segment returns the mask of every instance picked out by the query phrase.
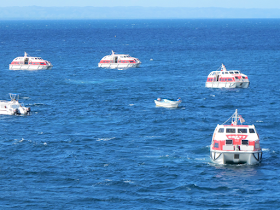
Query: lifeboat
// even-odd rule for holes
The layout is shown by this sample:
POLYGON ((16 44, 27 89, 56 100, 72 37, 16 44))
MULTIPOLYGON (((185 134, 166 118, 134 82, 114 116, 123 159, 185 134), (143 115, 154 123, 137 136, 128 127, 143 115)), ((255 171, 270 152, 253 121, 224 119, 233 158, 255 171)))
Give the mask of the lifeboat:
POLYGON ((243 74, 238 70, 227 70, 223 63, 220 71, 213 71, 209 74, 206 82, 205 87, 210 88, 248 88, 249 84, 249 81, 247 75, 243 74))
POLYGON ((166 99, 157 98, 157 100, 154 100, 154 101, 156 105, 157 106, 169 108, 177 108, 182 101, 179 97, 177 100, 178 101, 174 101, 166 99))
POLYGON ((41 70, 50 69, 54 66, 49 62, 50 61, 44 60, 40 57, 32 57, 30 56, 25 52, 23 57, 18 57, 13 60, 9 66, 9 69, 12 70, 41 70))
POLYGON ((113 50, 111 55, 107 55, 101 59, 101 60, 98 65, 98 67, 109 68, 113 68, 111 69, 118 68, 128 68, 139 67, 141 63, 139 59, 137 58, 131 57, 130 55, 126 54, 115 54, 115 53, 113 50))
POLYGON ((231 125, 224 125, 227 121, 222 125, 218 124, 213 134, 212 141, 210 148, 210 157, 213 162, 219 164, 249 164, 251 165, 260 163, 262 159, 262 150, 260 146, 260 141, 259 136, 254 125, 242 125, 242 123, 246 121, 241 117, 236 110, 234 114, 228 120, 232 119, 231 125), (238 121, 240 121, 239 126, 238 121))
POLYGON ((7 115, 24 115, 29 114, 31 110, 29 107, 25 107, 23 103, 19 103, 18 98, 19 100, 19 94, 10 93, 10 95, 11 101, 0 100, 0 114, 7 115))

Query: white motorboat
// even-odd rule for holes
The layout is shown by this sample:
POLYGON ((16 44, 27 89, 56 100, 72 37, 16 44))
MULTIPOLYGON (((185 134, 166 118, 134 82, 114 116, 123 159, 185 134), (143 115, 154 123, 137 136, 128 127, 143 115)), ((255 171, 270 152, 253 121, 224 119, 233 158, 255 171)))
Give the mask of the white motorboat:
POLYGON ((19 94, 15 94, 11 93, 10 94, 11 101, 0 100, 0 114, 7 115, 22 115, 29 114, 31 110, 30 108, 26 107, 21 103, 21 105, 18 101, 19 97, 19 94))
POLYGON ((107 55, 101 59, 101 60, 98 65, 98 67, 109 68, 113 69, 118 68, 118 69, 135 67, 139 67, 141 63, 139 59, 137 58, 131 57, 130 55, 126 54, 115 54, 115 53, 113 50, 111 55, 107 55))
POLYGON ((246 121, 241 117, 236 110, 234 114, 222 125, 218 124, 213 134, 212 141, 210 148, 210 155, 211 159, 214 163, 223 164, 256 164, 261 162, 262 158, 262 150, 260 146, 260 141, 259 136, 254 125, 242 125, 242 123, 246 121), (230 125, 224 125, 230 118, 232 121, 230 125), (237 125, 239 120, 241 125, 237 125))
POLYGON ((182 101, 179 97, 177 100, 178 101, 172 101, 172 100, 157 98, 159 99, 155 100, 154 101, 156 105, 157 106, 169 108, 177 108, 182 101))
POLYGON ((240 71, 238 70, 227 70, 223 63, 221 67, 221 71, 213 71, 209 74, 206 82, 205 87, 210 88, 248 88, 249 84, 248 76, 244 74, 240 73, 240 71))
POLYGON ((13 60, 9 66, 9 69, 12 70, 41 70, 50 69, 54 66, 49 62, 50 61, 44 60, 40 57, 32 57, 30 56, 25 52, 23 57, 18 57, 13 60))

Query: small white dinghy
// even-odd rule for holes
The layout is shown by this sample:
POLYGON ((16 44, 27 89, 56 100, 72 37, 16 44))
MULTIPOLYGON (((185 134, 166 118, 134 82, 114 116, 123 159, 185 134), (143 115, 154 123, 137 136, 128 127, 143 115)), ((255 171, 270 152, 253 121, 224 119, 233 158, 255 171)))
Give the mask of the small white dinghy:
POLYGON ((182 101, 179 97, 177 100, 178 101, 172 101, 172 100, 157 98, 159 99, 155 100, 154 101, 156 105, 157 106, 169 108, 177 108, 182 101))
POLYGON ((29 114, 31 110, 29 107, 24 107, 24 105, 19 103, 18 101, 19 97, 19 94, 10 93, 10 95, 11 101, 0 100, 0 114, 7 115, 22 115, 29 114))

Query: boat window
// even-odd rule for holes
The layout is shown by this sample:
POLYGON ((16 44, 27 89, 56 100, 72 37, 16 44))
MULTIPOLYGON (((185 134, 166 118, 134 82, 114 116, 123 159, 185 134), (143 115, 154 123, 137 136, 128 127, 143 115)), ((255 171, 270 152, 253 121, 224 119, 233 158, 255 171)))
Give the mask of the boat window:
POLYGON ((230 72, 230 74, 233 74, 233 72, 230 72))
POLYGON ((255 133, 255 130, 251 128, 249 130, 250 133, 255 133))
POLYGON ((224 128, 219 128, 218 133, 224 133, 224 128))
POLYGON ((221 73, 224 74, 224 72, 221 73))
POLYGON ((247 129, 238 129, 238 133, 247 133, 247 129))
POLYGON ((219 143, 215 143, 214 146, 214 148, 219 148, 219 143))
POLYGON ((247 140, 242 140, 242 145, 248 145, 249 143, 249 141, 247 140))
POLYGON ((235 71, 235 74, 239 74, 239 72, 237 71, 235 71))
POLYGON ((232 140, 226 140, 226 144, 228 145, 232 145, 232 140))
POLYGON ((228 72, 225 72, 225 74, 228 74, 228 72))
POLYGON ((236 133, 236 129, 234 128, 227 128, 226 131, 226 133, 236 133))
POLYGON ((236 79, 240 79, 236 76, 235 77, 236 79))
POLYGON ((247 79, 243 76, 242 77, 243 79, 247 79))
POLYGON ((16 109, 20 106, 16 105, 12 105, 10 106, 14 109, 16 109))
POLYGON ((229 77, 228 81, 232 81, 231 77, 230 79, 229 77))

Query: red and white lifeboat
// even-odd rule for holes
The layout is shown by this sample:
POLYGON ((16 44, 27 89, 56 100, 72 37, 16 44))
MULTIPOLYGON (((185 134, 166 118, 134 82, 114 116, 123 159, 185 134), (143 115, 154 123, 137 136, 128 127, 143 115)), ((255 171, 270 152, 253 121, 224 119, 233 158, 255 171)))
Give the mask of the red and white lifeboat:
POLYGON ((223 63, 220 71, 213 71, 209 74, 206 82, 205 87, 212 88, 248 88, 249 84, 248 76, 244 74, 243 74, 238 70, 227 70, 223 63))
POLYGON ((101 60, 98 65, 98 67, 109 68, 124 68, 139 67, 141 63, 139 59, 137 58, 131 57, 130 55, 126 54, 115 54, 115 53, 113 50, 111 55, 107 55, 101 59, 101 60))
POLYGON ((237 111, 231 116, 232 120, 231 125, 224 125, 226 122, 222 125, 218 124, 213 134, 212 141, 210 148, 210 156, 211 160, 215 163, 222 164, 256 164, 261 162, 262 158, 262 150, 260 146, 260 141, 259 136, 254 125, 242 125, 242 123, 246 121, 242 117, 237 111), (240 121, 240 125, 238 125, 238 121, 240 121))
POLYGON ((30 56, 25 52, 23 57, 19 57, 15 58, 9 66, 9 69, 12 70, 36 70, 51 69, 53 66, 50 62, 39 57, 32 57, 30 56))

